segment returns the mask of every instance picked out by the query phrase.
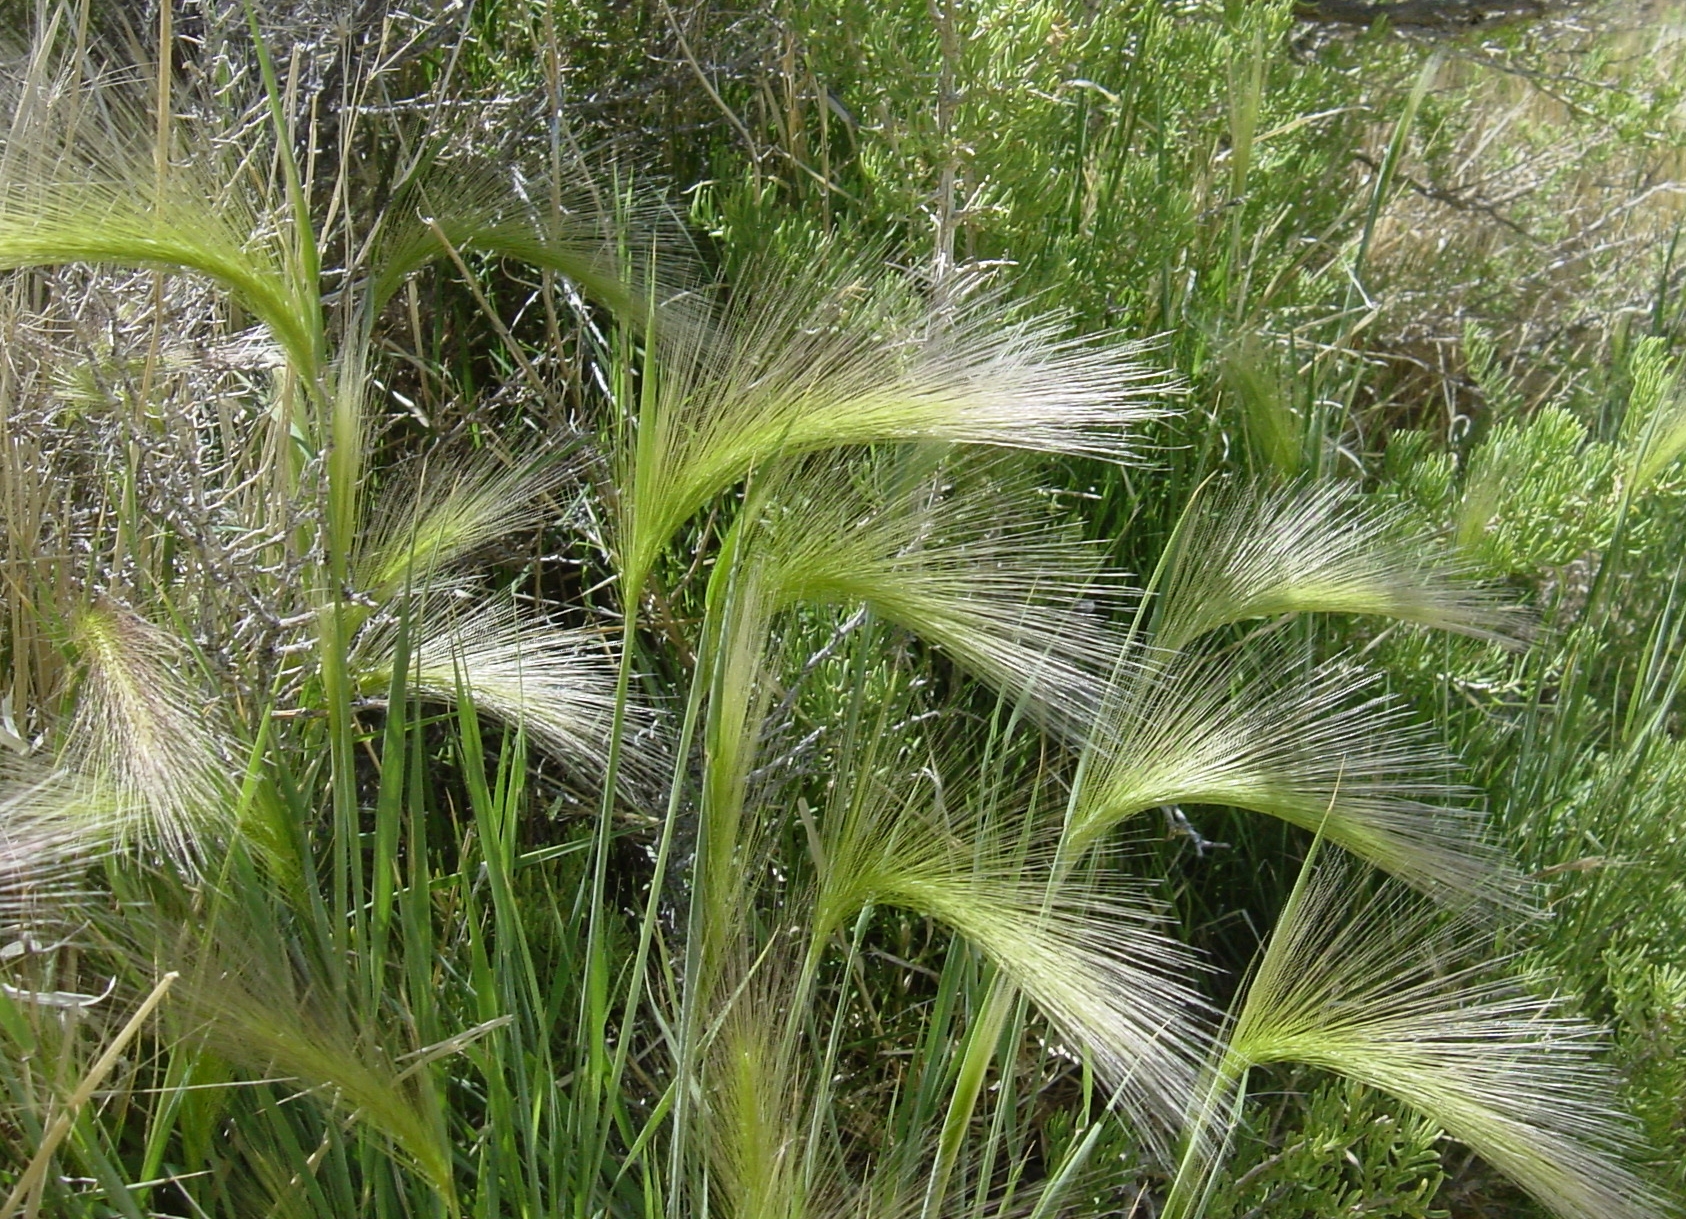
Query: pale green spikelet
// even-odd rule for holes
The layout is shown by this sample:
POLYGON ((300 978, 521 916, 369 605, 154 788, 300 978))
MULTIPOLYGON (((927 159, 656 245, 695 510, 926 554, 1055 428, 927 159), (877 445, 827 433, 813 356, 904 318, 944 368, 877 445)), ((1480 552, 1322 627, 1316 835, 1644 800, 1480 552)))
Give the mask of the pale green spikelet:
MULTIPOLYGON (((370 699, 384 698, 390 686, 401 615, 409 614, 411 664, 408 685, 413 694, 450 705, 466 692, 477 710, 523 732, 538 747, 592 774, 600 774, 605 764, 615 701, 615 671, 606 643, 594 632, 560 627, 544 618, 525 615, 506 599, 474 599, 464 592, 462 604, 447 594, 415 598, 373 623, 358 641, 352 670, 360 693, 370 699)), ((629 714, 635 732, 648 721, 635 706, 629 714)), ((633 773, 640 769, 636 756, 624 763, 633 773)))
POLYGON ((991 960, 1061 1031, 1085 1051, 1150 1145, 1182 1126, 1206 1037, 1196 1021, 1206 1005, 1185 981, 1193 961, 1185 949, 1160 931, 1155 914, 1138 893, 1092 888, 1054 870, 1051 859, 1032 857, 956 826, 938 827, 915 797, 899 798, 864 775, 822 824, 825 854, 813 906, 812 943, 817 945, 867 904, 905 908, 945 924, 991 960))
POLYGON ((1638 1146, 1637 1134, 1616 1104, 1621 1082, 1601 1058, 1602 1034, 1590 1024, 1561 1012, 1560 1004, 1500 975, 1496 961, 1468 964, 1490 949, 1490 937, 1469 922, 1451 919, 1391 881, 1372 887, 1354 866, 1336 857, 1312 864, 1277 923, 1213 1076, 1219 1092, 1242 1088, 1247 1070, 1270 1062, 1297 1062, 1328 1070, 1387 1092, 1424 1114, 1564 1219, 1647 1219, 1667 1213, 1660 1196, 1628 1166, 1638 1146))
POLYGON ((667 331, 686 325, 701 315, 698 263, 690 240, 668 209, 652 202, 633 202, 618 194, 610 203, 584 178, 554 182, 524 176, 517 168, 435 159, 406 182, 384 214, 372 251, 369 290, 372 308, 378 311, 411 273, 454 252, 474 252, 507 258, 565 276, 588 298, 603 305, 633 326, 667 331))
POLYGON ((1623 431, 1631 463, 1631 485, 1634 495, 1647 491, 1686 448, 1686 393, 1683 389, 1680 362, 1669 358, 1667 344, 1660 338, 1648 337, 1637 342, 1630 360, 1631 387, 1623 431))
POLYGON ((1524 622, 1490 593, 1459 582, 1455 565, 1437 558, 1431 541, 1404 533, 1399 514, 1372 505, 1338 484, 1313 484, 1286 488, 1243 485, 1196 496, 1185 513, 1167 560, 1154 621, 1156 644, 1170 650, 1180 649, 1212 630, 1248 619, 1295 613, 1332 613, 1377 615, 1492 640, 1511 641, 1524 622))
POLYGON ((379 599, 390 598, 408 589, 425 590, 473 551, 504 536, 542 523, 548 516, 541 501, 578 473, 577 464, 546 457, 511 467, 480 458, 476 460, 434 459, 414 474, 405 490, 391 494, 361 547, 354 571, 358 588, 379 599))
POLYGON ((176 954, 182 963, 173 1014, 184 1041, 200 1044, 258 1077, 286 1077, 349 1120, 364 1123, 388 1139, 444 1198, 454 1195, 450 1147, 382 1031, 356 1013, 325 979, 300 976, 301 953, 288 947, 271 929, 231 925, 197 929, 197 941, 179 929, 176 954))
POLYGON ((81 681, 60 757, 86 790, 85 805, 108 804, 102 816, 120 846, 138 845, 157 851, 188 872, 196 872, 203 849, 231 828, 237 811, 231 776, 238 773, 237 752, 228 736, 216 728, 217 708, 183 678, 187 652, 182 642, 114 603, 105 600, 76 614, 70 635, 82 661, 81 681))
POLYGON ((746 976, 735 987, 707 1051, 708 1090, 698 1132, 711 1167, 710 1181, 727 1213, 737 1219, 800 1219, 817 1211, 809 1205, 813 1175, 804 1161, 809 1148, 803 1121, 808 1096, 797 1057, 781 1033, 790 1016, 782 1000, 789 999, 776 962, 745 965, 746 976))
POLYGON ((679 525, 717 495, 778 458, 844 447, 899 441, 936 440, 1123 459, 1136 451, 1131 428, 1164 413, 1151 400, 1169 386, 1168 378, 1142 364, 1143 345, 1064 339, 1058 318, 1014 322, 997 303, 982 295, 944 307, 909 303, 905 283, 889 272, 857 263, 828 268, 822 259, 813 272, 770 276, 736 294, 711 333, 648 371, 643 405, 621 457, 620 566, 633 592, 679 525))
POLYGON ((1102 719, 1086 780, 1074 798, 1064 850, 1074 860, 1122 821, 1157 806, 1184 803, 1218 804, 1261 812, 1315 831, 1426 892, 1460 900, 1477 897, 1509 904, 1516 900, 1514 874, 1486 834, 1482 814, 1451 802, 1467 794, 1447 780, 1452 761, 1394 702, 1373 693, 1374 678, 1339 659, 1308 670, 1286 653, 1199 655, 1168 655, 1146 648, 1137 663, 1123 668, 1102 719))
POLYGON ((745 561, 768 590, 775 611, 806 603, 862 606, 942 650, 954 661, 1023 705, 1032 717, 1078 740, 1088 732, 1099 709, 1104 680, 1123 645, 1098 611, 1121 603, 1127 591, 1119 578, 1101 570, 1098 551, 1052 520, 1020 473, 997 462, 961 462, 799 463, 783 478, 767 478, 754 502, 765 504, 745 561))
POLYGON ((264 323, 307 384, 314 384, 325 366, 318 287, 297 275, 299 260, 282 237, 284 227, 267 222, 268 208, 246 192, 250 176, 236 172, 234 164, 215 165, 201 152, 191 159, 175 155, 159 163, 149 142, 144 105, 120 89, 6 73, 6 99, 17 118, 0 136, 0 270, 76 263, 184 267, 218 282, 264 323))

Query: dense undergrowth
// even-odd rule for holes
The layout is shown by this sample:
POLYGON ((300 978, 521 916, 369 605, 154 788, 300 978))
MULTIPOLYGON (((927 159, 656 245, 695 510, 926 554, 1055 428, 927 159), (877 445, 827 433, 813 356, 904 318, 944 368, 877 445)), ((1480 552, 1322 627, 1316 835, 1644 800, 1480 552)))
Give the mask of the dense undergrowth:
POLYGON ((183 5, 129 28, 120 9, 14 5, 0 173, 5 705, 0 813, 0 1216, 819 1215, 1664 1215, 1686 1187, 1686 871, 1679 794, 1686 399, 1680 384, 1677 19, 1629 27, 1601 9, 1433 40, 1296 24, 1290 4, 856 4, 751 8, 485 4, 427 14, 183 5))

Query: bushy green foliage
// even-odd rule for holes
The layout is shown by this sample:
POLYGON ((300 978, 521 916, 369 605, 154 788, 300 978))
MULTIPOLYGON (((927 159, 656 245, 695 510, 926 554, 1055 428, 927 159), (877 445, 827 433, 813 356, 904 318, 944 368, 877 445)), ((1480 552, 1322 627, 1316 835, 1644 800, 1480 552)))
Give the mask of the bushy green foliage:
MULTIPOLYGON (((1622 1030, 1615 1047, 1618 1060, 1630 1081, 1634 1108, 1657 1152, 1658 1173, 1678 1190, 1685 1182, 1686 1123, 1680 1099, 1686 1080, 1682 1078, 1686 1032, 1686 973, 1677 962, 1658 960, 1658 940, 1625 952, 1612 951, 1606 960, 1617 1026, 1622 1030)), ((1659 929, 1668 936, 1680 925, 1677 909, 1673 918, 1658 919, 1659 929)))
POLYGON ((1271 1117, 1288 1131, 1276 1135, 1282 1144, 1273 1146, 1264 1132, 1247 1128, 1237 1158, 1251 1167, 1221 1184, 1207 1213, 1215 1219, 1292 1214, 1328 1219, 1352 1214, 1400 1219, 1445 1219, 1447 1212, 1434 1204, 1444 1173, 1441 1162, 1441 1132, 1431 1123, 1404 1110, 1362 1087, 1345 1081, 1322 1081, 1307 1087, 1300 1082, 1293 1105, 1275 1108, 1271 1117))

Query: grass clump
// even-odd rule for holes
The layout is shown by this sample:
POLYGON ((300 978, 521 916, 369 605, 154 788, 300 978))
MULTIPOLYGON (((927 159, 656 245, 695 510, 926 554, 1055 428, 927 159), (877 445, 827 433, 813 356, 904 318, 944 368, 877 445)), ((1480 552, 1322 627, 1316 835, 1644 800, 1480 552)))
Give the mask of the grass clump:
MULTIPOLYGON (((1549 854, 1666 749, 1675 602, 1643 565, 1672 500, 1675 368, 1662 339, 1629 348, 1625 418, 1599 430, 1519 406, 1461 453, 1401 434, 1388 487, 1336 478, 1362 394, 1330 398, 1339 360, 1247 379, 1268 309, 1320 302, 1337 268, 1363 294, 1393 200, 1385 171, 1359 203, 1305 193, 1283 148, 1326 167, 1346 146, 1301 105, 1316 81, 1272 57, 1292 24, 1287 8, 957 11, 882 13, 857 33, 796 29, 778 138, 765 111, 720 117, 750 160, 696 201, 727 248, 717 277, 673 218, 620 178, 589 173, 571 129, 492 151, 462 147, 496 110, 453 79, 535 71, 562 97, 557 17, 403 18, 272 60, 273 31, 210 12, 184 51, 164 10, 151 69, 105 60, 83 8, 44 9, 7 71, 16 115, 0 150, 0 259, 9 269, 3 436, 8 767, 0 790, 4 1213, 83 1215, 1057 1215, 1113 1203, 1220 1214, 1277 1170, 1240 1164, 1253 1073, 1308 1068, 1330 1075, 1307 1120, 1352 1131, 1373 1112, 1355 1189, 1397 1191, 1399 1213, 1430 1214, 1444 1136, 1563 1217, 1667 1214, 1666 1188, 1643 1175, 1668 1096, 1656 1071, 1628 1117, 1610 1054, 1654 1057, 1673 976, 1639 955, 1572 953, 1528 917, 1564 867, 1549 854), (1197 847, 1265 861, 1278 822, 1307 861, 1279 909, 1263 880, 1231 903, 1274 920, 1255 965, 1199 951, 1200 876, 1144 828, 1155 811, 1197 847), (1573 624, 1531 584, 1552 549, 1502 527, 1565 514, 1548 467, 1604 462, 1581 525, 1628 566, 1601 568, 1573 624), (815 70, 847 35, 883 56, 934 56, 936 110, 870 131, 815 70), (1425 671, 1509 669, 1534 701, 1499 730, 1422 696, 1425 671), (1663 597, 1635 697, 1587 731, 1634 655, 1619 642, 1645 588, 1663 597), (1183 406, 1179 389, 1252 392, 1256 462, 1224 459, 1233 418, 1183 406), (1077 251, 1107 248, 1127 204, 1163 222, 1162 240, 1080 274, 1077 251), (1607 969, 1617 1036, 1554 997, 1607 969), (1468 744, 1498 816, 1485 816, 1447 746, 1468 744), (1327 226, 1315 275, 1286 234, 1302 221, 1327 226), (1048 155, 1060 191, 1031 191, 1012 159, 1048 155), (877 221, 916 214, 933 177, 932 241, 877 221), (1240 828, 1233 848, 1207 841, 1184 808, 1240 828), (752 241, 735 239, 772 208, 816 203, 752 241), (1040 231, 1016 277, 983 265, 1040 231), (1177 333, 1154 347, 1095 326, 1104 321, 1177 333), (1529 819, 1540 799, 1570 801, 1566 830, 1529 819), (1114 309, 1101 287, 1115 271, 1140 292, 1114 309)), ((1380 114, 1398 163, 1435 73, 1416 70, 1380 114)), ((1636 899, 1609 889, 1547 896, 1574 920, 1636 899)), ((889 69, 838 87, 882 90, 882 110, 912 85, 889 69)), ((663 11, 700 85, 687 16, 663 11)), ((1344 1176, 1310 1204, 1347 1205, 1344 1176)), ((728 111, 743 78, 707 90, 728 111)))

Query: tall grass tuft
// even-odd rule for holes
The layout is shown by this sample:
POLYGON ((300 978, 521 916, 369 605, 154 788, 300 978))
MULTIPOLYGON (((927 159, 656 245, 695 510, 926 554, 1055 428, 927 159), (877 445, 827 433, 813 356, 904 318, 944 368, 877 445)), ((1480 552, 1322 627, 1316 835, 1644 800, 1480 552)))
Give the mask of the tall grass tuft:
MULTIPOLYGON (((37 1214, 399 1216, 1048 1216, 1157 1197, 1175 1215, 1199 1214, 1243 1129, 1249 1072, 1292 1061, 1397 1096, 1562 1215, 1662 1215, 1668 1201, 1639 1177, 1597 1030, 1507 977, 1494 935, 1527 936, 1528 889, 1432 725, 1367 664, 1407 646, 1539 664, 1520 615, 1424 542, 1409 502, 1335 479, 1329 384, 1307 402, 1300 455, 1264 444, 1291 487, 1223 482, 1221 420, 1173 409, 1187 336, 1150 346, 1098 325, 1092 293, 1063 313, 1019 298, 1081 231, 1098 242, 1139 195, 1202 243, 1129 288, 1132 330, 1181 325, 1197 300, 1242 329, 1293 264, 1265 260, 1242 219, 1275 207, 1270 52, 1287 8, 1229 9, 1212 28, 1160 9, 1099 14, 1077 35, 1051 10, 1001 12, 993 34, 950 5, 917 15, 950 83, 992 39, 1177 53, 1221 81, 1228 146, 1179 187, 1171 123, 1150 96, 1064 75, 1051 84, 1078 173, 1046 205, 1062 233, 1018 280, 972 265, 989 199, 973 99, 943 99, 939 258, 926 276, 848 231, 728 257, 718 282, 669 211, 625 175, 590 182, 567 116, 559 13, 543 14, 553 127, 524 149, 481 146, 500 109, 453 93, 458 72, 491 71, 502 8, 405 15, 279 56, 255 10, 176 42, 165 5, 150 93, 88 34, 79 8, 43 9, 31 48, 4 68, 14 117, 0 145, 0 318, 15 336, 0 371, 9 768, 0 795, 0 1182, 37 1214), (1320 837, 1230 1020, 1215 965, 1178 935, 1192 864, 1145 840, 1145 813, 1189 804, 1262 813, 1320 837), (1367 651, 1340 646, 1342 621, 1383 620, 1367 651), (1364 890, 1348 854, 1394 875, 1364 890), (1120 566, 1147 556, 1145 589, 1120 566)), ((1628 469, 1663 485, 1677 430, 1652 351, 1644 440, 1622 433, 1628 469)), ((1392 171, 1375 184, 1348 280, 1360 294, 1392 171)), ((820 149, 865 148, 867 130, 839 100, 820 149)), ((786 158, 846 192, 808 162, 798 95, 787 90, 786 158)), ((1632 722, 1665 720, 1661 659, 1632 722)), ((1423 73, 1392 146, 1401 157, 1433 73, 1423 73)), ((701 82, 681 16, 662 13, 701 82)))

